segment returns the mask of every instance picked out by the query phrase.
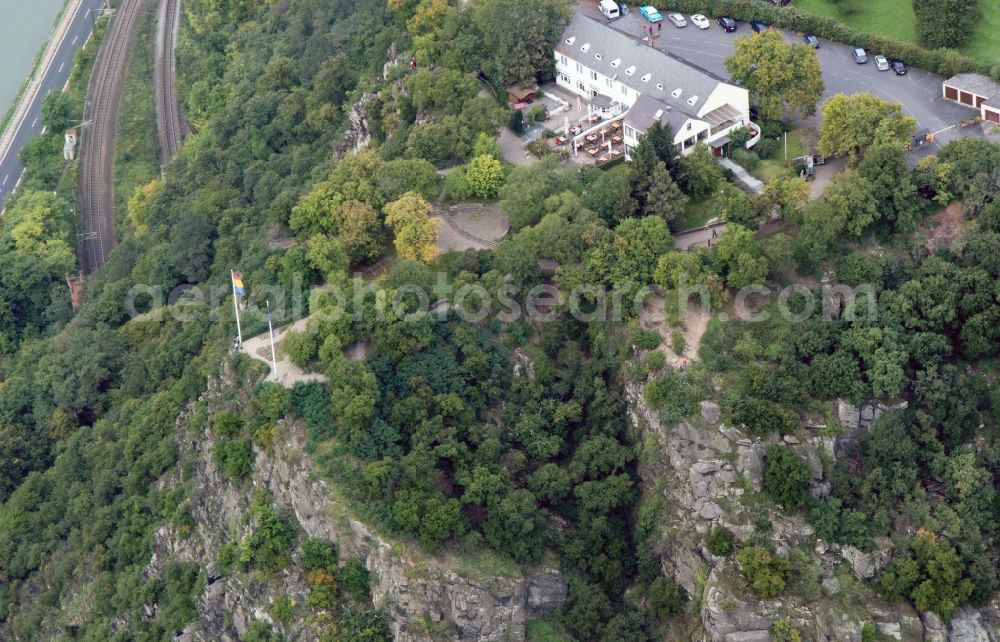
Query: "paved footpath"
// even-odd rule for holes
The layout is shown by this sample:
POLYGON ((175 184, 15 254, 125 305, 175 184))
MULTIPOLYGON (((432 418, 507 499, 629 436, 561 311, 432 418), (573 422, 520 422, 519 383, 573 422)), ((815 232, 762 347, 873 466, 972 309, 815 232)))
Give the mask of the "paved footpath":
MULTIPOLYGON (((316 373, 306 373, 292 363, 279 349, 277 352, 278 382, 286 388, 292 388, 296 382, 321 381, 326 381, 326 376, 316 373)), ((264 363, 268 366, 269 370, 273 369, 273 365, 270 341, 267 332, 263 334, 243 341, 243 349, 248 356, 264 363)), ((306 329, 309 319, 305 318, 276 331, 274 343, 278 346, 289 330, 301 332, 306 329)), ((272 371, 267 377, 267 381, 276 381, 272 371)))

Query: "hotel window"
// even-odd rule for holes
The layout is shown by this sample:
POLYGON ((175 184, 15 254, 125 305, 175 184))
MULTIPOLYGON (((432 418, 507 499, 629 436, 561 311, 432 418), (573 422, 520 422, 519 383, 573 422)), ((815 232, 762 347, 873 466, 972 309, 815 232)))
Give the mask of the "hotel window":
POLYGON ((596 80, 595 81, 598 79, 598 75, 597 72, 593 71, 591 73, 592 80, 596 80))
POLYGON ((582 91, 585 91, 586 89, 583 82, 582 81, 578 81, 577 83, 577 87, 582 91))
POLYGON ((606 78, 606 84, 609 88, 613 87, 613 83, 611 79, 612 78, 606 78))
POLYGON ((564 56, 560 56, 560 64, 563 66, 568 66, 568 61, 566 57, 564 56))
POLYGON ((576 69, 578 73, 582 73, 583 72, 583 68, 581 64, 580 63, 576 63, 576 69))
POLYGON ((559 77, 562 82, 568 84, 570 84, 570 80, 568 76, 565 74, 561 73, 559 77))

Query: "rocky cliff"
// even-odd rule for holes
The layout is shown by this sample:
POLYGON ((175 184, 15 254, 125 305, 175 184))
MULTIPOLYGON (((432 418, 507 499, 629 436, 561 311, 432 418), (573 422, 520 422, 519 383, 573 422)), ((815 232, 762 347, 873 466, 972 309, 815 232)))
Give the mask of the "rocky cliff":
MULTIPOLYGON (((257 451, 253 478, 237 485, 212 462, 212 438, 189 427, 190 407, 176 422, 183 463, 171 477, 162 481, 164 488, 184 484, 189 488, 190 512, 195 527, 184 537, 172 526, 162 527, 153 538, 153 556, 146 573, 158 574, 168 560, 189 561, 207 569, 208 580, 198 608, 198 617, 177 639, 187 641, 238 640, 256 618, 271 622, 269 611, 276 597, 286 595, 302 604, 309 590, 299 564, 270 577, 241 573, 222 575, 217 565, 219 550, 231 538, 245 536, 253 490, 268 490, 277 509, 294 518, 306 536, 329 539, 337 544, 341 560, 360 558, 373 576, 373 603, 387 612, 396 641, 411 642, 434 639, 523 641, 525 621, 563 604, 567 586, 558 571, 541 566, 513 576, 490 577, 460 572, 462 566, 426 556, 402 542, 390 540, 351 516, 326 482, 315 478, 313 463, 304 450, 305 436, 302 426, 292 421, 280 422, 271 452, 257 451)), ((235 386, 232 372, 227 369, 200 400, 211 408, 220 403, 220 390, 235 386)), ((272 625, 293 640, 316 640, 303 622, 272 625)))
MULTIPOLYGON (((781 619, 804 634, 802 639, 829 642, 860 642, 862 625, 871 622, 886 639, 944 642, 997 642, 1000 638, 1000 604, 996 600, 985 609, 962 608, 947 625, 931 613, 918 613, 906 604, 885 604, 863 581, 875 576, 889 560, 892 545, 884 540, 870 553, 820 540, 805 519, 786 515, 755 494, 762 489, 765 452, 779 437, 753 438, 721 422, 718 405, 703 401, 700 416, 676 425, 661 424, 658 413, 645 405, 642 382, 625 387, 632 419, 645 436, 646 457, 640 470, 646 491, 660 500, 664 515, 659 539, 663 571, 685 587, 698 609, 704 639, 713 642, 766 642, 772 639, 770 627, 781 619), (762 522, 770 546, 781 556, 792 560, 801 571, 779 597, 765 601, 749 591, 734 559, 713 556, 701 542, 714 525, 726 526, 741 543, 762 535, 762 522)), ((841 425, 835 430, 818 430, 826 425, 811 427, 808 435, 786 435, 781 441, 808 463, 812 473, 811 492, 818 497, 828 493, 827 464, 853 449, 861 435, 883 413, 900 408, 871 405, 859 408, 840 402, 834 410, 841 425)))

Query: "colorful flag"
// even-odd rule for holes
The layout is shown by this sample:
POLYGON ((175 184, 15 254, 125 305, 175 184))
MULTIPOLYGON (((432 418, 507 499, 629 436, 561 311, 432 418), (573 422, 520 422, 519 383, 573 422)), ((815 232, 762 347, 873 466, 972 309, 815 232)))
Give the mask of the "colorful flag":
POLYGON ((242 279, 239 274, 232 270, 231 274, 233 289, 236 294, 243 296, 245 296, 246 293, 242 279))

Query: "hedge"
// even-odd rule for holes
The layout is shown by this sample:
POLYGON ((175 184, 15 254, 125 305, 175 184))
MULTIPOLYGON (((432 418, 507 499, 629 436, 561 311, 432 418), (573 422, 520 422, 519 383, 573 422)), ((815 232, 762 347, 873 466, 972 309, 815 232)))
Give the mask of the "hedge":
POLYGON ((788 30, 811 34, 855 47, 861 47, 872 53, 880 53, 891 59, 899 58, 914 66, 948 77, 961 73, 973 72, 987 75, 1000 76, 1000 65, 992 68, 989 64, 981 63, 954 50, 946 49, 929 50, 917 45, 902 43, 872 34, 856 32, 832 18, 811 15, 791 6, 779 7, 765 0, 661 0, 664 9, 691 14, 700 13, 714 17, 727 15, 744 22, 759 20, 788 30))

